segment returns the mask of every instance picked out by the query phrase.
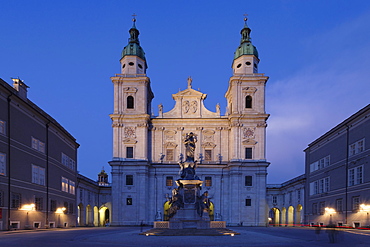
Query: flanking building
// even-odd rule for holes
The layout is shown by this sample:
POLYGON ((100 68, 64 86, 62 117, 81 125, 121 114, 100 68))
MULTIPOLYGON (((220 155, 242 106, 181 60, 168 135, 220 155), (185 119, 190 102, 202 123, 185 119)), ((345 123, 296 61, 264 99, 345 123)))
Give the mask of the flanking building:
POLYGON ((77 150, 79 146, 74 137, 61 126, 58 122, 27 98, 27 86, 21 79, 13 79, 13 87, 0 78, 0 230, 32 228, 67 227, 76 225, 76 188, 77 150))
POLYGON ((304 218, 303 209, 305 205, 304 198, 306 180, 304 174, 289 180, 281 184, 267 184, 267 199, 268 208, 270 209, 269 214, 269 225, 274 226, 302 226, 304 223, 304 218))
POLYGON ((312 225, 321 224, 323 225, 334 224, 338 226, 347 226, 354 227, 369 226, 370 200, 370 105, 368 105, 357 112, 308 145, 304 151, 306 156, 305 161, 306 187, 307 191, 305 200, 306 204, 305 211, 305 221, 312 225))
POLYGON ((265 111, 265 87, 268 77, 258 72, 260 59, 256 47, 252 44, 250 35, 251 29, 245 24, 241 31, 241 41, 234 54, 232 65, 232 73, 225 96, 227 103, 227 113, 221 116, 219 104, 215 106, 215 112, 205 108, 204 101, 207 95, 193 88, 192 79, 188 78, 185 89, 172 95, 176 103, 173 109, 163 113, 163 105, 158 106, 158 116, 152 116, 152 100, 154 96, 151 82, 146 73, 147 63, 144 52, 139 42, 139 33, 134 21, 133 26, 129 31, 130 35, 129 42, 122 52, 120 63, 122 71, 111 78, 114 88, 114 109, 111 115, 113 132, 113 159, 109 163, 112 169, 112 225, 126 225, 153 224, 153 220, 168 220, 168 205, 172 190, 176 187, 175 180, 179 178, 179 162, 185 158, 184 136, 192 131, 197 139, 195 154, 198 164, 195 172, 204 181, 202 190, 207 190, 212 201, 210 219, 226 221, 228 225, 263 226, 267 225, 266 182, 268 162, 265 155, 266 122, 269 116, 265 111))

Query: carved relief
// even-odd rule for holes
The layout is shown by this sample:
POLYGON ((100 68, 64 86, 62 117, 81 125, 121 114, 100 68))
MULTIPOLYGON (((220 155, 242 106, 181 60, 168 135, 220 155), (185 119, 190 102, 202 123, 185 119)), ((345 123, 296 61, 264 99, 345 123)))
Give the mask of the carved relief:
POLYGON ((135 129, 135 127, 125 127, 124 130, 124 136, 127 138, 136 138, 135 129))
POLYGON ((176 143, 172 142, 166 142, 164 145, 165 148, 176 148, 178 145, 176 143))
POLYGON ((251 127, 244 127, 243 130, 243 138, 246 139, 254 139, 255 137, 255 128, 251 127))
POLYGON ((253 95, 257 90, 257 88, 253 87, 246 87, 242 89, 243 92, 248 94, 252 94, 253 95))
POLYGON ((257 127, 267 127, 267 123, 265 122, 259 122, 258 124, 257 122, 257 127))
POLYGON ((192 101, 190 107, 192 113, 195 113, 197 111, 198 105, 197 101, 192 101))
POLYGON ((187 100, 183 102, 183 109, 184 113, 195 113, 197 111, 198 107, 198 102, 194 100, 195 101, 190 102, 187 100))
POLYGON ((213 130, 204 130, 203 133, 203 141, 206 142, 212 142, 214 141, 214 137, 215 131, 213 130))
POLYGON ((215 148, 217 145, 212 142, 205 142, 202 144, 202 148, 215 148))
POLYGON ((257 144, 257 141, 256 141, 252 139, 248 139, 246 140, 245 140, 241 143, 244 145, 253 145, 257 144))
POLYGON ((123 141, 123 143, 128 144, 136 144, 137 142, 137 141, 131 138, 124 138, 123 141))
POLYGON ((184 101, 183 104, 183 109, 184 113, 188 113, 190 108, 190 104, 189 101, 184 101))
POLYGON ((174 130, 167 130, 165 131, 164 132, 165 136, 165 140, 172 141, 176 140, 175 139, 175 134, 178 132, 174 130))
POLYGON ((127 93, 136 93, 138 89, 134 87, 125 87, 127 88, 123 88, 123 91, 127 93))
POLYGON ((141 123, 137 124, 137 127, 148 127, 148 124, 146 123, 141 123))

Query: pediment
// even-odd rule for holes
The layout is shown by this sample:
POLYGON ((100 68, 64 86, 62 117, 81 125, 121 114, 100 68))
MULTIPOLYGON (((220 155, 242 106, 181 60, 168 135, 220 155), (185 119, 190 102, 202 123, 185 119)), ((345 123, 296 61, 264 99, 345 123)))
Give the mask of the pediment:
POLYGON ((253 145, 257 144, 257 141, 256 141, 252 139, 248 139, 246 140, 245 140, 241 143, 244 145, 253 145))
POLYGON ((138 142, 134 139, 130 138, 124 138, 123 141, 123 143, 128 144, 135 144, 138 142))
POLYGON ((205 99, 207 95, 202 93, 199 91, 195 90, 191 88, 188 88, 184 90, 172 95, 174 99, 184 97, 193 97, 205 99))
POLYGON ((216 146, 217 145, 212 142, 206 142, 202 144, 202 148, 215 148, 216 146))
POLYGON ((172 142, 166 142, 164 145, 165 148, 176 148, 178 145, 176 143, 172 142))

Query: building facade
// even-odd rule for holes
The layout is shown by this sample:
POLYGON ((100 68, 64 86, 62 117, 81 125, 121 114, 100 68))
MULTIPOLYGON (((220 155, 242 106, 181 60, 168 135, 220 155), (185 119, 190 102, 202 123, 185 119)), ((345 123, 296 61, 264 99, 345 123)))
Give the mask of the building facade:
POLYGON ((345 226, 354 227, 369 226, 370 200, 370 169, 369 165, 370 159, 370 105, 368 105, 308 145, 305 150, 305 168, 307 193, 306 194, 305 221, 312 225, 319 224, 323 225, 334 224, 338 226, 345 226))
POLYGON ((221 116, 218 104, 214 112, 205 108, 204 101, 207 95, 192 88, 192 79, 188 78, 186 89, 172 95, 176 103, 173 109, 163 113, 163 105, 158 106, 159 116, 151 116, 151 102, 154 96, 151 87, 151 80, 146 76, 147 63, 144 52, 138 40, 139 33, 134 21, 133 26, 129 31, 130 35, 129 44, 123 49, 121 59, 121 73, 111 77, 114 88, 114 110, 111 115, 113 132, 113 159, 109 163, 112 169, 112 225, 126 225, 153 224, 153 220, 168 220, 167 211, 172 189, 176 187, 175 181, 179 178, 179 161, 185 158, 183 141, 186 134, 191 132, 195 134, 197 140, 195 153, 198 161, 196 172, 203 182, 203 189, 208 191, 212 201, 210 219, 226 221, 228 225, 263 226, 267 224, 268 210, 266 206, 266 179, 268 163, 265 156, 265 140, 268 115, 265 111, 265 87, 268 77, 258 72, 259 59, 256 47, 251 43, 250 34, 251 30, 246 23, 241 32, 241 42, 235 53, 232 66, 233 74, 229 81, 225 96, 227 103, 227 113, 221 116))
POLYGON ((76 186, 77 150, 79 146, 74 137, 63 128, 58 122, 27 98, 27 86, 21 79, 13 79, 13 87, 4 81, 0 79, 0 230, 32 228, 67 227, 76 225, 76 202, 75 190, 76 186))
POLYGON ((80 174, 77 175, 77 203, 76 201, 77 209, 77 226, 106 226, 110 225, 111 211, 111 187, 108 181, 108 176, 104 169, 98 174, 98 181, 95 181, 84 176, 80 174))
POLYGON ((297 177, 287 181, 281 184, 267 184, 267 199, 268 208, 270 209, 269 214, 269 224, 273 226, 300 226, 304 224, 304 218, 303 209, 305 205, 304 199, 305 187, 306 181, 304 174, 297 177))

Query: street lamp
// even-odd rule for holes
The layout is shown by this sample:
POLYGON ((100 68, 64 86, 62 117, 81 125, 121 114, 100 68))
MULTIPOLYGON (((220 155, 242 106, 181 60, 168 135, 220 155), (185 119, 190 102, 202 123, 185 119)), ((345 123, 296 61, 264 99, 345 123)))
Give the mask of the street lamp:
POLYGON ((367 226, 370 226, 369 218, 370 206, 370 205, 361 204, 360 206, 360 210, 361 212, 365 212, 367 213, 367 217, 366 222, 367 226))
POLYGON ((330 216, 329 224, 331 225, 332 223, 332 215, 336 213, 335 209, 326 207, 325 209, 325 213, 329 214, 330 216))
POLYGON ((66 210, 66 208, 64 207, 60 208, 56 208, 58 209, 54 212, 58 214, 58 227, 61 227, 60 222, 60 215, 64 213, 66 210))
POLYGON ((35 211, 35 204, 25 204, 18 210, 27 211, 26 222, 25 228, 30 228, 29 221, 29 212, 31 211, 35 211))

